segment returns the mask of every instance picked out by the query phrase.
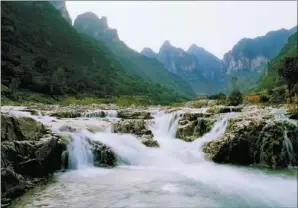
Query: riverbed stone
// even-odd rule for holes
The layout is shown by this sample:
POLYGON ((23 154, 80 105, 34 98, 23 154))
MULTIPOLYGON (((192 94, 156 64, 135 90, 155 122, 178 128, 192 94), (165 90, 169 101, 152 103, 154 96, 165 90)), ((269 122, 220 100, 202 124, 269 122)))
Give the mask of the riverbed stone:
POLYGON ((101 142, 99 141, 90 140, 92 147, 94 158, 94 165, 100 167, 112 167, 116 165, 117 163, 117 161, 115 153, 107 146, 101 142))
POLYGON ((211 118, 211 114, 193 113, 185 113, 179 121, 178 120, 178 125, 176 133, 176 137, 185 141, 190 142, 194 141, 195 139, 200 137, 211 130, 213 126, 217 119, 211 118))
POLYGON ((116 133, 125 133, 132 134, 136 135, 139 140, 140 138, 141 143, 149 147, 159 147, 159 145, 157 141, 153 138, 153 134, 152 131, 147 128, 147 123, 142 119, 124 119, 124 120, 113 123, 113 132, 116 133))
POLYGON ((119 111, 118 112, 118 116, 119 118, 128 119, 152 119, 152 115, 151 117, 150 112, 144 111, 125 110, 121 110, 119 111))
POLYGON ((27 140, 36 140, 40 138, 45 132, 45 128, 42 123, 38 122, 36 122, 33 118, 29 117, 17 117, 9 115, 1 114, 1 141, 6 141, 27 140))
POLYGON ((2 187, 1 192, 4 197, 8 199, 16 197, 22 194, 26 189, 34 187, 38 182, 47 178, 55 171, 60 169, 61 161, 60 157, 62 152, 66 147, 63 143, 59 142, 60 138, 56 135, 50 132, 50 130, 45 128, 42 124, 29 117, 17 117, 1 114, 1 159, 1 173, 2 177, 1 184, 2 187))
POLYGON ((241 112, 243 108, 244 107, 238 106, 211 106, 213 107, 208 107, 206 112, 208 113, 217 114, 222 113, 237 112, 241 112))
POLYGON ((297 165, 297 149, 298 127, 286 121, 275 121, 266 116, 263 117, 259 116, 249 117, 247 114, 245 118, 244 116, 229 119, 229 123, 225 133, 223 136, 207 143, 203 149, 207 157, 218 163, 229 163, 242 165, 261 164, 273 168, 283 168, 288 166, 292 161, 292 165, 297 165), (288 147, 292 150, 289 156, 287 149, 288 147), (285 142, 289 143, 287 147, 285 142))

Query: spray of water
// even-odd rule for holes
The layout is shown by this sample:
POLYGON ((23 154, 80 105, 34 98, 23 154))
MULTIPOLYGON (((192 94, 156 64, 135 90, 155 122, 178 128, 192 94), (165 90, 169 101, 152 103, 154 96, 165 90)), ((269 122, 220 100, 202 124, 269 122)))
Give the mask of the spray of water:
POLYGON ((69 164, 69 168, 72 169, 83 169, 93 167, 93 154, 91 148, 91 146, 87 138, 86 132, 82 131, 84 132, 76 132, 71 134, 71 142, 69 142, 68 147, 67 145, 69 164))

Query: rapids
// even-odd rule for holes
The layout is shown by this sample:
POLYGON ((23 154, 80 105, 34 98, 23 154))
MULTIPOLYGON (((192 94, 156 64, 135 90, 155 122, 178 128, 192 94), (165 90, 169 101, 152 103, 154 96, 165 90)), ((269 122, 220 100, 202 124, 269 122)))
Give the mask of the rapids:
MULTIPOLYGON (((29 191, 25 195, 14 202, 14 207, 94 207, 232 207, 297 207, 297 177, 281 173, 269 173, 255 168, 241 167, 226 165, 219 165, 205 159, 202 150, 203 145, 208 141, 212 140, 223 134, 227 126, 227 120, 234 113, 228 113, 215 123, 211 131, 193 142, 187 142, 174 138, 179 118, 185 111, 181 110, 171 113, 155 110, 151 112, 155 119, 148 124, 161 148, 152 148, 144 146, 133 134, 114 134, 109 126, 104 132, 92 133, 82 130, 77 133, 73 133, 72 142, 69 146, 70 160, 73 169, 63 173, 57 173, 52 182, 29 191), (112 169, 97 168, 92 165, 92 155, 90 149, 85 141, 85 137, 103 142, 117 154, 119 166, 112 169)), ((95 118, 93 122, 102 122, 101 118, 95 118)))

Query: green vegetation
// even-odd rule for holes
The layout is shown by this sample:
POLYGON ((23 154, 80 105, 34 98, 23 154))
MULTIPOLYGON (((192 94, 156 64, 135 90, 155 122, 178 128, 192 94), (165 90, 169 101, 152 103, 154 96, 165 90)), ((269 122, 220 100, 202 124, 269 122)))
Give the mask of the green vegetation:
POLYGON ((277 104, 281 103, 283 104, 287 103, 296 102, 297 98, 298 81, 298 66, 297 43, 297 32, 289 37, 288 41, 278 55, 269 63, 267 68, 260 82, 254 90, 255 94, 260 96, 260 102, 276 103, 277 104))
POLYGON ((147 99, 147 103, 155 103, 166 104, 184 101, 185 97, 170 89, 163 85, 150 82, 146 82, 138 77, 127 74, 124 67, 129 67, 119 63, 118 59, 106 46, 86 35, 78 33, 61 15, 49 2, 1 2, 1 34, 2 38, 1 53, 2 60, 1 64, 2 72, 1 80, 3 89, 1 92, 3 98, 2 103, 13 101, 23 102, 28 101, 47 103, 54 103, 61 100, 65 103, 72 103, 82 99, 82 103, 99 102, 97 99, 109 100, 111 96, 117 98, 124 96, 145 96, 147 99), (85 97, 90 98, 89 100, 83 99, 85 97))
POLYGON ((243 103, 243 98, 241 92, 237 90, 234 91, 233 90, 229 96, 228 95, 227 101, 227 105, 236 106, 243 103))
POLYGON ((285 67, 285 61, 287 57, 297 57, 297 32, 295 33, 289 37, 288 41, 277 56, 271 61, 270 61, 266 70, 262 78, 261 77, 261 82, 255 87, 254 92, 258 92, 264 89, 271 90, 277 86, 280 86, 286 83, 280 79, 282 78, 278 75, 278 71, 282 71, 285 67))
POLYGON ((189 98, 193 98, 195 94, 189 84, 181 78, 165 69, 162 64, 155 59, 149 58, 142 55, 133 50, 126 46, 123 42, 119 40, 116 30, 110 29, 103 18, 99 19, 96 15, 90 12, 87 12, 77 17, 74 23, 74 27, 79 31, 96 39, 98 43, 104 43, 107 48, 117 57, 117 61, 122 65, 127 73, 131 75, 150 82, 158 83, 174 90, 180 93, 189 98))

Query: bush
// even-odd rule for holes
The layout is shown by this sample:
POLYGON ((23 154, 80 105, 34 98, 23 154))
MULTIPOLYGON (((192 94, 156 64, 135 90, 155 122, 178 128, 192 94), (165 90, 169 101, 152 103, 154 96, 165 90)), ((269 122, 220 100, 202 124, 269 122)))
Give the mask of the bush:
POLYGON ((271 96, 270 102, 279 104, 284 103, 286 103, 287 91, 285 86, 281 86, 283 87, 274 88, 272 94, 272 98, 271 96))
POLYGON ((250 94, 249 96, 248 94, 245 98, 245 99, 248 103, 252 103, 256 104, 261 102, 261 96, 259 95, 254 94, 250 94))
POLYGON ((260 102, 264 103, 269 102, 269 98, 270 99, 268 95, 261 95, 260 98, 260 102))
POLYGON ((60 103, 63 105, 67 105, 76 104, 77 103, 77 99, 74 97, 67 97, 62 99, 61 99, 60 103))
POLYGON ((230 92, 232 93, 229 95, 227 100, 227 104, 232 106, 236 106, 243 103, 243 99, 242 95, 240 91, 234 90, 236 91, 230 92))
POLYGON ((207 98, 211 100, 225 100, 226 99, 226 95, 224 93, 220 92, 220 93, 213 95, 208 96, 207 98))

